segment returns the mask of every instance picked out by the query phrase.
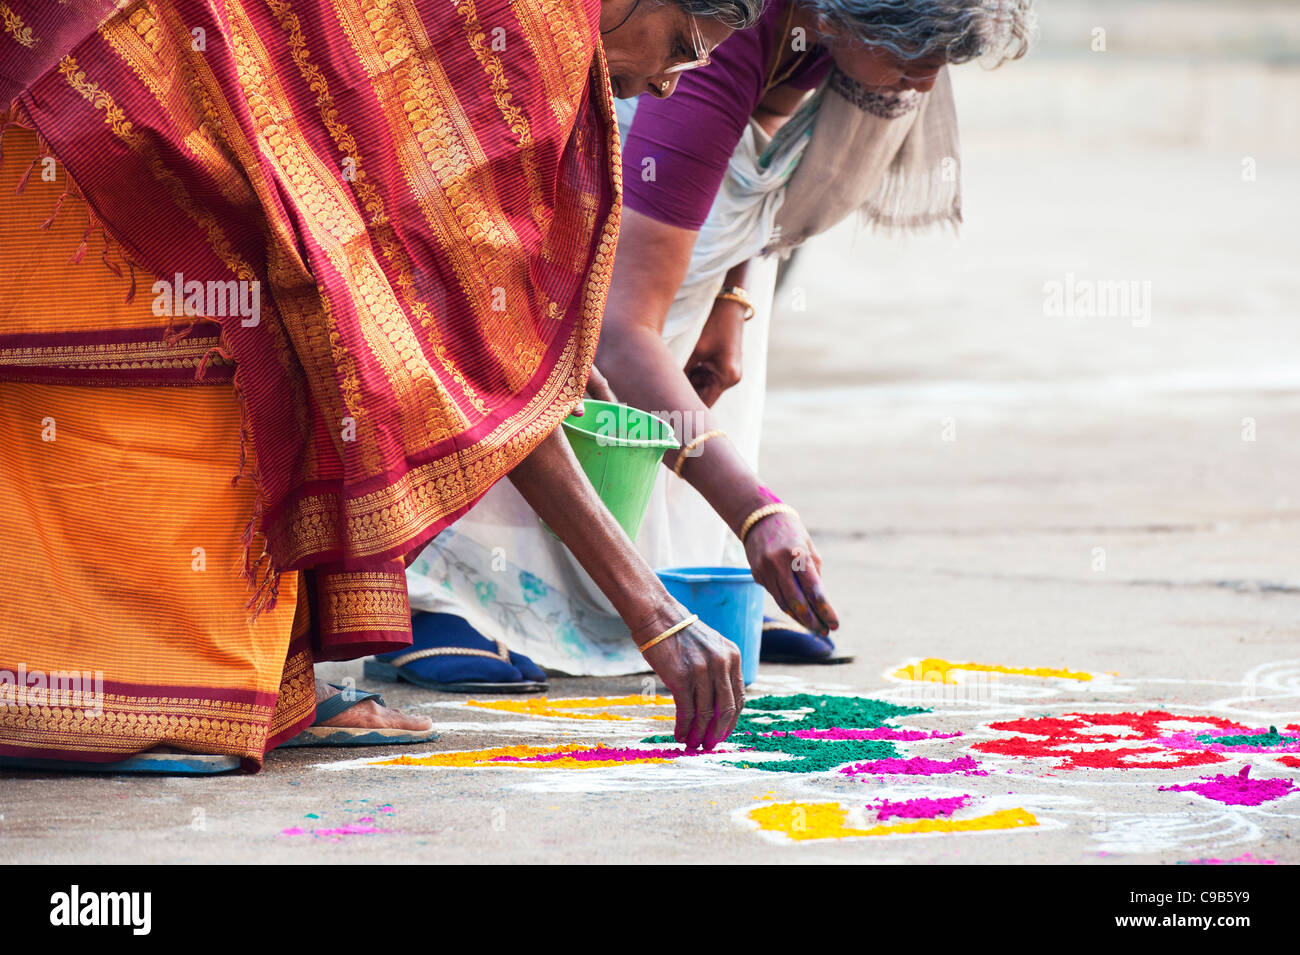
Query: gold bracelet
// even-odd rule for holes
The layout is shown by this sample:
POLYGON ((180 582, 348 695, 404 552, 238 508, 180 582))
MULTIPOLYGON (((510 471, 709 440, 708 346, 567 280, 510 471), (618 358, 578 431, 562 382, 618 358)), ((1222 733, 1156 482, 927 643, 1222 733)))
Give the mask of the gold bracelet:
POLYGON ((662 633, 644 644, 638 646, 638 650, 643 653, 654 646, 693 624, 699 620, 698 614, 692 614, 691 616, 666 630, 662 633))
POLYGON ((777 513, 786 513, 798 517, 797 513, 794 508, 787 504, 781 503, 774 503, 760 507, 749 515, 743 524, 739 533, 740 540, 743 546, 748 534, 756 524, 767 517, 777 513))
POLYGON ((679 450, 677 459, 673 467, 674 473, 679 477, 689 453, 709 440, 716 437, 725 436, 726 432, 722 429, 713 429, 698 436, 679 450))
POLYGON ((725 286, 715 297, 715 301, 729 301, 741 305, 745 308, 744 321, 748 321, 755 315, 755 309, 745 289, 739 286, 725 286))

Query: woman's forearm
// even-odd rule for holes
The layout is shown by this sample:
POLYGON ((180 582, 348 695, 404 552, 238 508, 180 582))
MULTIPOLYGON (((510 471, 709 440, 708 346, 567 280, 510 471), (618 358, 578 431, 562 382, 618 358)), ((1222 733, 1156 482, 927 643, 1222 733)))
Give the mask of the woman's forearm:
POLYGON ((682 612, 587 481, 561 429, 557 428, 509 475, 512 482, 531 507, 559 537, 608 598, 636 638, 639 634, 661 631, 674 624, 682 612))
MULTIPOLYGON (((667 225, 632 210, 625 210, 620 243, 623 251, 617 254, 596 361, 621 401, 670 420, 683 444, 715 427, 709 411, 662 338, 662 328, 675 294, 686 275, 697 233, 667 225)), ((684 465, 683 474, 732 528, 737 530, 747 515, 766 502, 757 477, 728 441, 716 438, 700 448, 698 454, 684 465)), ((675 463, 675 454, 668 454, 665 463, 675 463)), ((744 263, 735 268, 743 275, 744 263)))
MULTIPOLYGON (((654 413, 673 423, 683 444, 716 427, 710 411, 693 388, 660 335, 642 325, 623 328, 619 336, 603 336, 598 360, 604 372, 616 386, 620 399, 631 405, 654 413)), ((683 466, 682 474, 702 495, 731 528, 737 531, 749 513, 773 499, 761 487, 759 479, 728 440, 718 438, 702 444, 683 466)), ((666 464, 676 464, 676 453, 670 452, 665 459, 666 464)))

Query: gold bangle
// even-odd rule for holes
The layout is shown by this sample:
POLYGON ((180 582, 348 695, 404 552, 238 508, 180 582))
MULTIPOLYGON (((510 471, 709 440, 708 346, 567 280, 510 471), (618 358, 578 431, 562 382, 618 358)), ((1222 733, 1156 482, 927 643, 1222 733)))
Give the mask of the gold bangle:
POLYGON ((698 614, 692 614, 691 616, 669 628, 659 635, 644 644, 638 646, 638 650, 642 653, 686 628, 699 620, 698 614))
POLYGON ((745 308, 744 321, 748 321, 755 315, 755 309, 745 289, 739 286, 725 286, 715 297, 715 301, 728 301, 741 305, 745 308))
POLYGON ((679 477, 689 453, 709 440, 716 437, 725 436, 726 432, 722 429, 713 429, 698 436, 678 451, 678 455, 673 467, 674 474, 679 477))
POLYGON ((777 513, 786 513, 798 517, 797 513, 794 508, 787 504, 781 503, 774 503, 760 507, 749 515, 743 524, 739 533, 740 540, 743 545, 748 534, 756 524, 767 517, 777 513))

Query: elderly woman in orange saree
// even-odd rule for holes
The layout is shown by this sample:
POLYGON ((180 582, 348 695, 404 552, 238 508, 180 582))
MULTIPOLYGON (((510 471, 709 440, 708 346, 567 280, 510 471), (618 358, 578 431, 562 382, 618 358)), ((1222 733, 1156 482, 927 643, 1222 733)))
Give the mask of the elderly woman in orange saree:
POLYGON ((287 741, 426 739, 429 722, 316 687, 312 663, 398 649, 411 641, 405 563, 507 475, 606 591, 678 704, 677 737, 689 747, 710 747, 730 733, 743 698, 736 649, 673 602, 587 484, 555 426, 581 401, 594 353, 618 229, 621 188, 611 89, 668 95, 671 73, 707 60, 709 49, 758 15, 754 0, 463 0, 453 5, 400 0, 22 3, 8 0, 0 11, 0 101, 13 103, 5 120, 0 246, 7 277, 0 295, 0 492, 9 503, 0 513, 0 756, 40 765, 146 766, 159 747, 256 770, 268 750, 287 741))

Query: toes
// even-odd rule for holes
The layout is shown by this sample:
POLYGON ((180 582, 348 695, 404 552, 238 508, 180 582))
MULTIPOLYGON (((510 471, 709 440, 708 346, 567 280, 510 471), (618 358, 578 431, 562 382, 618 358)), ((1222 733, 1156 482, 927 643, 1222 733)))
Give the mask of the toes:
POLYGON ((511 651, 509 655, 511 664, 519 671, 524 680, 541 683, 547 682, 547 674, 528 657, 511 651))

